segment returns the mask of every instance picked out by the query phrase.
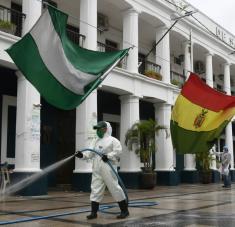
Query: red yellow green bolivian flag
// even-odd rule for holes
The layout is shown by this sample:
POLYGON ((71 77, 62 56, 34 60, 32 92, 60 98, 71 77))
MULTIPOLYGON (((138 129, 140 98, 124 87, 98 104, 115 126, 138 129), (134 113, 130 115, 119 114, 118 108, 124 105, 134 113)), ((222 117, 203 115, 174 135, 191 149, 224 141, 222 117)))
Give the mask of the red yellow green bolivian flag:
POLYGON ((189 78, 178 97, 172 111, 171 120, 171 133, 173 146, 176 150, 177 153, 181 154, 203 152, 209 151, 209 150, 213 145, 215 141, 220 135, 235 113, 235 97, 224 94, 215 90, 207 85, 195 74, 191 73, 189 78))

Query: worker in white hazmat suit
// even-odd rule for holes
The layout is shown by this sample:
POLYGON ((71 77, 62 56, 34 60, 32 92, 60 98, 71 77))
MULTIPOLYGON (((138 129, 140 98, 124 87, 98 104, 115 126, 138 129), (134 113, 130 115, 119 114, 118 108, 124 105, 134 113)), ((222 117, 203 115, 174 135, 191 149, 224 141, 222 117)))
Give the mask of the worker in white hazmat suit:
POLYGON ((87 151, 82 153, 81 151, 76 152, 76 157, 84 159, 93 159, 92 172, 91 193, 90 197, 91 203, 91 214, 87 216, 87 219, 92 219, 97 218, 97 212, 99 208, 99 204, 103 198, 106 186, 115 200, 118 202, 121 212, 116 218, 126 218, 129 214, 128 205, 125 199, 125 195, 121 187, 119 186, 117 177, 112 171, 111 167, 106 163, 108 159, 116 170, 117 168, 116 164, 118 163, 122 149, 120 142, 115 138, 111 136, 112 130, 110 123, 104 121, 100 121, 97 125, 92 128, 97 129, 96 133, 98 138, 95 140, 91 148, 101 153, 103 157, 101 157, 93 152, 87 151))
POLYGON ((227 188, 231 188, 231 180, 229 172, 229 166, 231 163, 231 155, 229 151, 227 146, 225 146, 223 147, 223 151, 222 153, 214 151, 216 150, 214 149, 212 149, 213 152, 216 156, 221 157, 221 164, 222 164, 221 168, 221 172, 223 176, 224 182, 224 183, 223 187, 227 188))

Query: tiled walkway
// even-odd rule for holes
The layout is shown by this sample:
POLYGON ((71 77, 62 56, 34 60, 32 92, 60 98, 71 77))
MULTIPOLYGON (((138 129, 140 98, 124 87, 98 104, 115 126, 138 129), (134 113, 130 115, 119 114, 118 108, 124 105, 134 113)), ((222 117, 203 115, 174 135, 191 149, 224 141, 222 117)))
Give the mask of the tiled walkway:
MULTIPOLYGON (((235 185, 230 189, 223 189, 220 184, 212 184, 208 185, 182 185, 174 187, 158 186, 153 190, 129 190, 128 192, 130 201, 157 202, 159 205, 143 207, 129 207, 131 215, 127 219, 121 220, 117 220, 115 216, 120 209, 116 207, 108 209, 98 213, 98 218, 87 222, 86 217, 90 208, 89 199, 89 193, 63 192, 50 192, 48 196, 34 197, 12 197, 6 198, 0 202, 0 223, 7 222, 2 226, 39 227, 72 227, 91 226, 96 227, 100 226, 127 227, 153 227, 157 226, 172 227, 207 227, 212 226, 231 227, 235 226, 235 185)), ((106 206, 100 208, 107 208, 111 205, 116 205, 107 192, 104 202, 106 206)))

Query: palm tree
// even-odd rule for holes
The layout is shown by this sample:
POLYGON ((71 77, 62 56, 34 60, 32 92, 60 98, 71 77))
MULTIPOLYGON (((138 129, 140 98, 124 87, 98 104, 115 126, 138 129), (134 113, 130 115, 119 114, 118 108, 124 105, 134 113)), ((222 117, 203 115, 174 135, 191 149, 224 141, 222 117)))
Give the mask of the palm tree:
POLYGON ((133 150, 139 155, 141 160, 144 164, 144 170, 151 171, 153 171, 153 154, 154 154, 156 150, 155 143, 155 134, 160 130, 165 130, 167 133, 167 130, 165 126, 158 125, 157 121, 153 120, 154 119, 151 119, 147 120, 142 120, 133 124, 132 126, 127 132, 125 136, 125 144, 131 152, 131 150, 133 150))

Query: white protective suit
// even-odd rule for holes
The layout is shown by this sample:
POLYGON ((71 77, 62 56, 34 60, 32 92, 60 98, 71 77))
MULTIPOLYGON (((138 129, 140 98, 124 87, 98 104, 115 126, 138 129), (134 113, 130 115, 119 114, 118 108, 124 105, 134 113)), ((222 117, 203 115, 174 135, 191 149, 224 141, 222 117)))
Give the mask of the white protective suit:
POLYGON ((221 169, 221 173, 224 175, 229 175, 229 166, 231 163, 231 154, 227 151, 220 152, 216 152, 214 149, 213 152, 216 156, 221 157, 221 165, 222 163, 221 169))
MULTIPOLYGON (((83 159, 92 159, 93 161, 92 167, 93 171, 92 174, 91 191, 90 200, 100 203, 103 200, 104 192, 107 185, 108 189, 113 197, 117 202, 121 201, 125 199, 125 195, 121 187, 119 186, 117 177, 113 172, 109 165, 103 161, 101 157, 93 152, 88 151, 83 153, 83 159)), ((103 154, 106 154, 111 163, 116 170, 117 168, 116 164, 118 163, 122 149, 120 142, 115 138, 111 136, 112 130, 110 123, 106 122, 107 126, 107 130, 103 138, 98 138, 94 141, 92 146, 90 148, 95 150, 103 154)))

